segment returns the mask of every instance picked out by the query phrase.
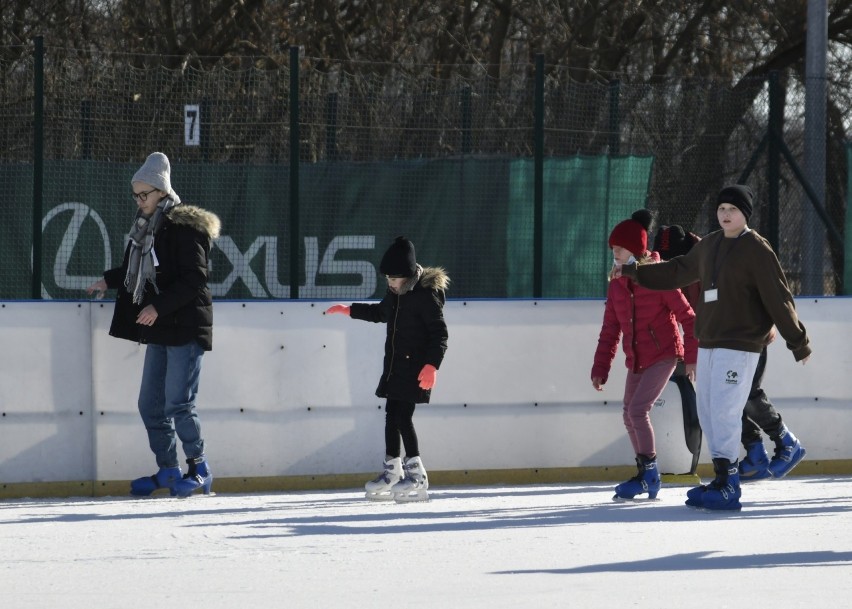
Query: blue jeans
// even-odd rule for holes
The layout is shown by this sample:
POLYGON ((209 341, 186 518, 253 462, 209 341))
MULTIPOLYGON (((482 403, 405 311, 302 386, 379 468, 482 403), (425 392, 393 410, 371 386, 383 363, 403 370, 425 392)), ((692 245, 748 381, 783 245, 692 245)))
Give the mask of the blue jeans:
POLYGON ((157 465, 161 468, 178 466, 176 446, 176 435, 180 440, 187 459, 204 455, 204 445, 195 406, 203 353, 202 348, 195 340, 181 346, 147 345, 138 404, 138 408, 148 434, 150 448, 156 457, 157 465))

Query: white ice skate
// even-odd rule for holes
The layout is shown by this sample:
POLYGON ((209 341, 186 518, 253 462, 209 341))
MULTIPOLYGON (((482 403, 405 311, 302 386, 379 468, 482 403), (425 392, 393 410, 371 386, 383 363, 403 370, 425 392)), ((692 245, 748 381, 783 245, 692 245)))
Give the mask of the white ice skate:
POLYGON ((365 497, 370 500, 377 501, 389 501, 395 499, 391 490, 402 478, 402 464, 400 456, 384 461, 384 470, 379 476, 365 484, 365 497))
POLYGON ((429 486, 427 473, 422 463, 421 458, 418 456, 406 460, 404 467, 404 478, 393 487, 392 492, 394 500, 399 503, 408 502, 426 501, 429 497, 427 491, 429 486))

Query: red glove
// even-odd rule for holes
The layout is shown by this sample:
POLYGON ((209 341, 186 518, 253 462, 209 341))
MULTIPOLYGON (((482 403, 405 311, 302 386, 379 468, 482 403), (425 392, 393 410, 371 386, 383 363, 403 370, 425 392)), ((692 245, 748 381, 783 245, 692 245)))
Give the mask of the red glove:
POLYGON ((433 388, 436 382, 437 370, 432 364, 425 364, 418 376, 419 388, 427 390, 433 388))
POLYGON ((336 304, 328 308, 325 312, 327 314, 342 314, 348 316, 350 315, 350 306, 340 304, 336 304))

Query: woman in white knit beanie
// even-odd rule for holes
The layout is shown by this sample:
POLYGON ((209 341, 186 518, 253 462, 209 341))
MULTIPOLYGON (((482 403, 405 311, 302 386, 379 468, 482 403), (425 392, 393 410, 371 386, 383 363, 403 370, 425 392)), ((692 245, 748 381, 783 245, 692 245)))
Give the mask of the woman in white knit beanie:
POLYGON ((153 475, 131 481, 131 495, 146 496, 159 489, 168 489, 173 496, 186 497, 198 489, 210 493, 213 477, 205 455, 205 446, 195 405, 203 353, 212 349, 212 300, 208 284, 208 260, 212 243, 220 234, 220 220, 215 214, 195 206, 183 204, 171 184, 171 167, 166 154, 154 152, 131 179, 132 197, 137 207, 122 265, 104 272, 103 278, 87 288, 88 293, 117 289, 116 304, 110 329, 111 336, 147 344, 138 406, 159 470, 153 475), (185 475, 180 468, 177 453, 179 439, 189 467, 185 475))

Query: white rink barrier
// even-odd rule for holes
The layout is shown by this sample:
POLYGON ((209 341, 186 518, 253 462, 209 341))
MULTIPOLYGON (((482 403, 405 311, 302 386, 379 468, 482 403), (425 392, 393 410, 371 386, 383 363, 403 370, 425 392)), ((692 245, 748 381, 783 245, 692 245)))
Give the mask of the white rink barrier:
MULTIPOLYGON (((535 470, 546 468, 603 468, 631 466, 634 458, 620 417, 625 361, 620 351, 604 393, 594 392, 589 377, 604 307, 603 300, 449 300, 444 311, 451 338, 430 405, 418 405, 415 417, 424 462, 430 471, 535 470)), ((322 313, 332 303, 307 301, 215 302, 214 350, 204 357, 198 406, 207 453, 217 478, 245 479, 338 476, 377 472, 383 457, 384 402, 373 394, 381 371, 385 326, 322 313)), ((107 335, 113 306, 107 301, 0 302, 0 486, 27 483, 124 481, 156 470, 135 405, 145 347, 107 335)), ((807 365, 796 364, 780 338, 770 347, 765 387, 774 404, 808 449, 806 462, 845 462, 852 457, 852 299, 840 298, 798 298, 798 311, 810 334, 814 353, 807 365)), ((656 431, 662 472, 686 472, 692 457, 685 447, 679 394, 671 382, 652 414, 656 431)), ((704 446, 700 463, 710 462, 704 446)))

